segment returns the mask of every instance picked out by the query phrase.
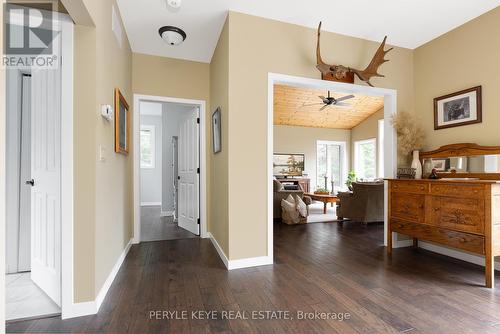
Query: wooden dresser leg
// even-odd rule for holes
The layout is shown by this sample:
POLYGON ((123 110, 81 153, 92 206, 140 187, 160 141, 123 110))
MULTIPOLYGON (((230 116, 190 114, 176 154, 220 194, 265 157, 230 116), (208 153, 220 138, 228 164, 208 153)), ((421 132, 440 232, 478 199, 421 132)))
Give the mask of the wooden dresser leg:
POLYGON ((414 248, 418 248, 418 238, 413 238, 413 246, 414 248))
POLYGON ((485 277, 486 287, 489 288, 493 288, 494 286, 494 258, 491 254, 491 248, 489 252, 488 251, 488 246, 487 249, 485 259, 485 277))

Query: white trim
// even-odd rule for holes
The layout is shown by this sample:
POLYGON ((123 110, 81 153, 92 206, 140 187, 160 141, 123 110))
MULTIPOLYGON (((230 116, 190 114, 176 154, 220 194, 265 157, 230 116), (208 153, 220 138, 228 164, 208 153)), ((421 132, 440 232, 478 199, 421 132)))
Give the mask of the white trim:
POLYGON ((74 26, 70 17, 64 14, 60 14, 56 16, 61 23, 62 65, 62 74, 61 83, 62 93, 61 132, 61 218, 61 316, 64 319, 71 317, 75 307, 74 298, 74 232, 73 228, 74 222, 74 156, 73 149, 74 145, 73 94, 73 76, 74 66, 73 62, 74 44, 74 26))
MULTIPOLYGON (((151 156, 151 163, 148 165, 143 164, 143 162, 141 159, 141 164, 140 168, 143 169, 155 169, 156 163, 156 126, 152 124, 141 124, 140 127, 140 131, 147 130, 150 132, 151 156)), ((139 146, 140 150, 141 146, 139 146)))
POLYGON ((174 216, 174 211, 161 211, 160 216, 163 217, 169 217, 174 216))
POLYGON ((241 259, 233 260, 229 260, 217 241, 213 235, 209 231, 207 234, 225 266, 229 270, 233 270, 252 267, 265 265, 269 265, 273 264, 273 260, 271 257, 267 256, 258 257, 241 259))
MULTIPOLYGON (((358 158, 359 150, 359 146, 365 144, 372 144, 374 145, 375 157, 375 173, 374 178, 377 178, 378 176, 377 168, 378 164, 378 158, 377 149, 378 145, 377 142, 377 138, 368 138, 370 139, 366 139, 354 141, 354 157, 353 155, 354 164, 353 169, 356 174, 356 177, 360 176, 358 172, 360 169, 359 163, 360 159, 358 158)), ((364 175, 360 178, 366 178, 364 175)))
MULTIPOLYGON (((200 238, 207 238, 207 168, 208 164, 207 162, 206 145, 207 141, 206 134, 206 122, 207 116, 206 101, 202 100, 197 100, 178 98, 157 96, 134 94, 133 133, 133 139, 134 147, 139 147, 140 143, 139 133, 140 119, 140 101, 175 103, 193 105, 198 106, 200 111, 200 193, 200 238)), ((133 163, 134 206, 134 236, 133 243, 140 243, 140 169, 139 150, 134 150, 133 163)))
POLYGON ((65 319, 96 314, 97 314, 106 296, 128 253, 131 247, 133 239, 130 239, 119 257, 116 262, 107 278, 96 297, 94 301, 83 302, 79 303, 73 303, 71 308, 71 312, 67 313, 61 317, 65 319))
POLYGON ((143 206, 160 206, 163 204, 160 202, 141 202, 140 204, 141 208, 143 206))
POLYGON ((336 190, 340 190, 343 188, 346 181, 346 177, 349 169, 348 168, 347 141, 319 140, 317 140, 316 143, 316 152, 315 150, 316 156, 316 188, 321 187, 317 184, 318 174, 318 170, 319 166, 318 161, 318 145, 323 144, 330 145, 328 144, 336 145, 340 146, 341 163, 340 170, 341 179, 340 180, 340 188, 336 190))
POLYGON ((98 293, 95 301, 96 307, 96 313, 98 312, 114 280, 120 269, 122 264, 126 257, 131 247, 132 243, 132 239, 130 239, 125 248, 116 262, 106 280, 98 293))
MULTIPOLYGON (((281 84, 289 85, 297 87, 310 88, 338 91, 341 91, 347 94, 358 94, 374 96, 384 96, 384 119, 389 120, 393 114, 397 113, 397 94, 396 90, 390 89, 351 84, 315 79, 292 76, 273 73, 268 73, 268 96, 267 119, 267 166, 268 170, 267 195, 268 200, 267 213, 267 258, 273 259, 273 189, 272 185, 273 173, 272 168, 273 146, 273 132, 274 84, 281 84)), ((384 128, 384 177, 391 178, 396 175, 397 161, 397 138, 393 127, 389 121, 384 128)), ((384 222, 384 245, 387 245, 387 230, 388 220, 386 215, 384 222)), ((385 196, 384 203, 386 213, 388 208, 387 196, 385 196)))
POLYGON ((378 135, 377 140, 377 177, 379 178, 383 178, 384 176, 384 129, 385 119, 379 119, 377 123, 377 131, 378 135))
POLYGON ((219 256, 224 264, 226 268, 229 268, 229 260, 225 254, 223 250, 215 238, 211 233, 212 232, 208 232, 207 235, 210 239, 219 256))

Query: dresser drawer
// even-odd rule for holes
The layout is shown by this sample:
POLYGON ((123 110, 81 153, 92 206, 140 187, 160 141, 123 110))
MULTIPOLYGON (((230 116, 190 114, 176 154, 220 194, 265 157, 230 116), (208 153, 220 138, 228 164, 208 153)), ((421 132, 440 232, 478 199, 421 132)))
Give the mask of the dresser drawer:
POLYGON ((391 191, 393 192, 412 193, 420 194, 424 194, 429 192, 429 184, 425 182, 411 181, 394 181, 392 182, 391 183, 391 191))
POLYGON ((464 198, 462 197, 473 198, 484 198, 484 193, 485 189, 483 185, 471 184, 448 184, 436 183, 431 185, 431 194, 435 195, 446 196, 450 196, 464 198))
POLYGON ((393 193, 391 196, 391 201, 390 212, 391 217, 399 218, 412 221, 419 222, 424 222, 425 212, 424 206, 425 200, 425 195, 413 194, 393 193))
POLYGON ((396 219, 391 219, 390 227, 391 231, 400 233, 414 237, 423 240, 434 242, 455 248, 479 254, 485 254, 485 238, 481 236, 455 231, 453 231, 434 226, 408 222, 404 222, 396 219))
POLYGON ((484 234, 484 222, 485 218, 484 214, 485 206, 483 198, 459 198, 439 196, 432 196, 430 200, 430 224, 455 230, 480 234, 484 234))

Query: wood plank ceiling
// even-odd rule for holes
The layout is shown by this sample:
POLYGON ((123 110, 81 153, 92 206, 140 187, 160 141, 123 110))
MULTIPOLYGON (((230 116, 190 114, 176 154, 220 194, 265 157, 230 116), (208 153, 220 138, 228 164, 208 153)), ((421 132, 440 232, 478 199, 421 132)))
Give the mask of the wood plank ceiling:
MULTIPOLYGON (((330 106, 321 111, 320 110, 322 102, 318 96, 327 96, 328 91, 322 90, 300 88, 282 85, 274 85, 274 125, 284 125, 338 129, 351 129, 384 107, 384 98, 382 97, 357 95, 353 98, 346 101, 350 106, 344 107, 330 106)), ((330 92, 332 97, 338 98, 349 94, 330 92)))

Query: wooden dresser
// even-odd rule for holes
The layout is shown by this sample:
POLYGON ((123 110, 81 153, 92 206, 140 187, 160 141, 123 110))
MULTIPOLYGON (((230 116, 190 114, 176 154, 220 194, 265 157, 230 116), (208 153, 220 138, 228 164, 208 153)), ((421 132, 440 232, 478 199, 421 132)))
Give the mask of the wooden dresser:
MULTIPOLYGON (((500 255, 500 185, 492 180, 463 180, 459 181, 439 180, 390 180, 389 181, 389 231, 408 235, 414 238, 414 246, 420 239, 485 256, 485 279, 487 287, 492 287, 494 283, 494 256, 500 255)), ((392 238, 388 238, 388 253, 392 252, 392 238)))
MULTIPOLYGON (((404 234, 413 237, 414 246, 418 246, 418 239, 424 240, 483 256, 485 257, 485 277, 486 287, 494 287, 494 257, 500 255, 500 146, 482 146, 470 143, 459 143, 443 146, 433 151, 421 152, 420 156, 423 166, 425 179, 435 167, 439 179, 407 180, 389 180, 389 231, 404 234)), ((388 238, 388 253, 392 252, 392 238, 388 238)))

